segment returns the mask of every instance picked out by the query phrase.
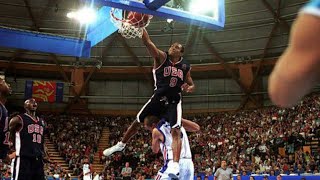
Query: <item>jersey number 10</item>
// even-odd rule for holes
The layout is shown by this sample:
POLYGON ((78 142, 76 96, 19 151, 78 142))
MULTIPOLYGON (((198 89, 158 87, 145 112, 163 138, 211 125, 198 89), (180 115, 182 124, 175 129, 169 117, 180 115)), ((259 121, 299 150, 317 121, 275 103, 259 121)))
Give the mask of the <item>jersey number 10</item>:
POLYGON ((33 142, 39 143, 40 144, 42 140, 42 136, 39 134, 33 134, 33 142))

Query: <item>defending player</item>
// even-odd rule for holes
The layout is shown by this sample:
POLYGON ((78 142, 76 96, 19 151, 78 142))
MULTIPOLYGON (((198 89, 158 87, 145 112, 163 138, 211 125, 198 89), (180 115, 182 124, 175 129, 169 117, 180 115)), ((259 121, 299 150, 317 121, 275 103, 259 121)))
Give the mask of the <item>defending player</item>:
MULTIPOLYGON (((173 155, 171 145, 172 141, 172 137, 170 132, 171 130, 170 124, 163 119, 159 121, 158 117, 152 116, 147 116, 144 121, 144 128, 152 132, 152 149, 154 153, 158 153, 160 149, 164 159, 164 166, 159 170, 156 178, 155 179, 159 180, 172 179, 168 175, 167 168, 168 162, 172 161, 173 155)), ((200 126, 193 122, 188 120, 182 119, 181 136, 182 147, 181 150, 180 158, 179 162, 180 166, 179 173, 179 179, 184 180, 194 180, 194 166, 192 160, 192 155, 189 142, 186 131, 191 132, 195 132, 200 130, 200 126)))

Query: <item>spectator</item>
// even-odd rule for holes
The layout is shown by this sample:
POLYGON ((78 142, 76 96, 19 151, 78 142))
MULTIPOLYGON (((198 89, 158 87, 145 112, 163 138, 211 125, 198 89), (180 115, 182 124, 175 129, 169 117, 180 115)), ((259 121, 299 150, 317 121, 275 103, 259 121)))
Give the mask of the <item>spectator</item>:
POLYGON ((237 180, 241 180, 241 178, 242 180, 241 175, 237 175, 237 180))
POLYGON ((127 162, 126 161, 125 166, 126 167, 122 168, 121 174, 124 180, 131 180, 131 177, 132 169, 133 168, 129 167, 129 162, 127 162))
POLYGON ((277 176, 276 180, 282 180, 282 176, 281 175, 277 175, 277 176))
POLYGON ((233 179, 232 174, 232 170, 228 168, 227 167, 227 162, 224 160, 222 160, 221 163, 221 167, 217 169, 216 173, 214 175, 214 180, 231 180, 233 179))

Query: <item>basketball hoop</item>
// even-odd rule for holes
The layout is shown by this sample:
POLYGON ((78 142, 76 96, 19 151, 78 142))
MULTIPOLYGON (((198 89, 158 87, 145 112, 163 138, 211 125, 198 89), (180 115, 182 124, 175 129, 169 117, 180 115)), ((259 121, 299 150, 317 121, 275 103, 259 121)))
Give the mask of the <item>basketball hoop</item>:
POLYGON ((123 10, 124 11, 122 14, 122 10, 116 8, 112 8, 110 12, 111 18, 111 22, 118 28, 118 32, 124 37, 128 39, 137 37, 142 38, 143 32, 143 28, 147 27, 149 24, 152 17, 151 15, 143 14, 132 12, 127 12, 123 10))

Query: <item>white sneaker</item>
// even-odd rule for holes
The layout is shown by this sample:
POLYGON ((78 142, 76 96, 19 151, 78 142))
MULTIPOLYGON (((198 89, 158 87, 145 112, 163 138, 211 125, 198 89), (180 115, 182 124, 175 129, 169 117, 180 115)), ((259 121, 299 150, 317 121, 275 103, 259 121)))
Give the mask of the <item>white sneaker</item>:
POLYGON ((179 164, 180 163, 171 161, 168 163, 168 167, 166 171, 166 172, 170 178, 174 179, 178 179, 179 177, 179 164))
POLYGON ((121 142, 119 142, 115 145, 109 148, 104 150, 103 153, 104 156, 109 156, 116 152, 121 151, 123 151, 126 145, 127 144, 125 144, 120 141, 121 142))

